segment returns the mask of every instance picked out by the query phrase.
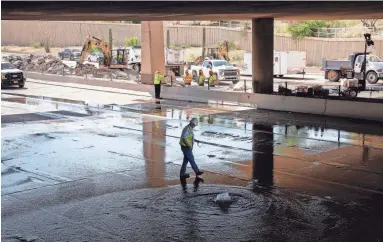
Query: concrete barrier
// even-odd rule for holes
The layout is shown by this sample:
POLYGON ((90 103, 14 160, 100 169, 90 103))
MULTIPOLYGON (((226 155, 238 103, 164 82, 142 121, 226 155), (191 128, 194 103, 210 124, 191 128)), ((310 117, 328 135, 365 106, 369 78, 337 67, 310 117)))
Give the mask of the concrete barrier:
POLYGON ((163 98, 199 102, 207 102, 211 101, 226 102, 231 102, 239 105, 244 104, 249 104, 256 105, 256 108, 280 111, 286 111, 316 114, 324 114, 325 110, 326 100, 322 99, 312 99, 288 96, 268 95, 263 94, 247 93, 231 92, 231 93, 219 91, 210 91, 206 90, 177 87, 164 87, 161 94, 163 98))
POLYGON ((57 82, 67 83, 71 83, 87 85, 99 86, 103 87, 116 88, 135 91, 148 93, 152 96, 154 95, 154 91, 152 86, 146 85, 134 84, 118 82, 105 80, 95 79, 89 79, 81 77, 68 76, 64 76, 49 74, 44 74, 33 72, 27 72, 26 75, 27 79, 29 78, 39 80, 57 82))
MULTIPOLYGON (((377 103, 359 102, 343 100, 332 100, 286 96, 258 94, 252 93, 227 92, 210 90, 209 92, 206 88, 195 88, 173 87, 162 86, 161 94, 162 98, 205 103, 212 102, 216 102, 225 104, 248 105, 254 106, 260 109, 301 113, 354 118, 378 121, 383 121, 383 104, 377 103)), ((93 79, 87 79, 79 77, 62 76, 29 72, 27 78, 56 82, 71 83, 99 86, 113 88, 117 88, 147 93, 154 97, 154 89, 152 85, 133 84, 93 79)))
POLYGON ((364 119, 372 120, 383 121, 383 104, 379 103, 375 103, 359 102, 354 101, 332 100, 327 100, 326 110, 324 114, 330 116, 346 117, 364 119))

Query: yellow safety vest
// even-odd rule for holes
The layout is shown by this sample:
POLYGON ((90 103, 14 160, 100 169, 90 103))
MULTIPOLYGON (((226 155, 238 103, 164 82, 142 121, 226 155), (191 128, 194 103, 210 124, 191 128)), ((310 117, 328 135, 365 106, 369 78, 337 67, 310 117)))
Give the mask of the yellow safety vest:
POLYGON ((210 76, 208 82, 209 80, 209 85, 215 85, 216 79, 216 75, 214 74, 210 76))
POLYGON ((161 84, 161 80, 162 80, 164 76, 160 74, 155 74, 154 79, 154 84, 161 84))
POLYGON ((209 124, 213 124, 215 119, 214 115, 209 115, 208 118, 208 122, 209 124))
POLYGON ((187 140, 190 145, 191 143, 191 148, 193 147, 194 139, 193 131, 190 125, 188 125, 183 129, 180 139, 180 143, 179 143, 180 145, 188 147, 189 146, 184 143, 186 142, 183 142, 183 141, 184 134, 187 130, 188 134, 186 138, 186 140, 187 140))
POLYGON ((189 75, 186 75, 184 78, 184 83, 187 84, 192 82, 192 77, 189 73, 189 75))
POLYGON ((204 75, 200 75, 199 78, 199 83, 200 85, 204 85, 205 80, 205 76, 204 75))

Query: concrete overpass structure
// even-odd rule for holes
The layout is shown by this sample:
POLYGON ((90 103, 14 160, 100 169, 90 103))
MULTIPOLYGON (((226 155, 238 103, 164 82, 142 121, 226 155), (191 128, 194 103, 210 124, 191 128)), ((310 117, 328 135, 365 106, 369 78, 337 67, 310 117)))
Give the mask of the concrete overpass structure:
POLYGON ((373 2, 369 1, 347 2, 291 2, 287 1, 275 2, 251 1, 239 2, 220 2, 192 1, 184 2, 180 1, 166 2, 146 2, 134 1, 98 2, 94 4, 88 1, 80 2, 48 1, 44 2, 28 1, 20 2, 2 1, 2 19, 7 20, 80 20, 84 21, 97 20, 137 20, 150 21, 142 23, 142 79, 144 83, 152 83, 155 70, 165 71, 163 45, 164 47, 163 29, 162 20, 245 20, 252 19, 253 29, 252 47, 253 59, 253 69, 257 75, 253 75, 253 90, 258 93, 271 93, 273 89, 273 19, 297 20, 310 19, 356 19, 383 18, 383 4, 379 1, 373 2))

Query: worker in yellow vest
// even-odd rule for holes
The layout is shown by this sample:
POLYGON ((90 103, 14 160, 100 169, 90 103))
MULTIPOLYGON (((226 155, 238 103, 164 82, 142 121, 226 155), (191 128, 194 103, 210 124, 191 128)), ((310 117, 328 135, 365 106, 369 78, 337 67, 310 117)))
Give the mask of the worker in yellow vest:
POLYGON ((161 99, 160 95, 161 89, 161 82, 165 76, 161 74, 161 73, 158 69, 155 73, 154 80, 155 94, 155 98, 157 99, 161 99))
POLYGON ((192 77, 188 71, 186 70, 184 78, 184 82, 186 86, 187 85, 190 86, 192 81, 192 77))
POLYGON ((209 72, 209 76, 208 80, 209 84, 210 87, 214 87, 216 82, 216 73, 214 73, 211 69, 209 72))
POLYGON ((199 70, 199 86, 204 86, 205 81, 205 77, 202 70, 199 70))
MULTIPOLYGON (((180 178, 189 178, 190 176, 191 175, 185 173, 187 165, 189 162, 196 175, 197 176, 201 175, 205 172, 199 170, 198 166, 195 162, 192 150, 193 148, 194 140, 195 142, 193 130, 198 124, 198 120, 196 118, 192 118, 189 124, 186 126, 184 128, 181 135, 180 140, 181 149, 183 153, 184 157, 180 172, 180 178)), ((197 139, 196 142, 198 142, 197 139)))

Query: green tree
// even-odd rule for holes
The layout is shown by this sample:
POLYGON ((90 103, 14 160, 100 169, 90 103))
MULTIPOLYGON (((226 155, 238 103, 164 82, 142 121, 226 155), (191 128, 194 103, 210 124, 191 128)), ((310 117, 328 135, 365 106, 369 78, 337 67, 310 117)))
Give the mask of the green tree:
POLYGON ((322 28, 327 28, 331 26, 331 22, 330 21, 320 20, 307 20, 309 21, 305 21, 295 22, 291 23, 288 28, 288 32, 292 35, 293 38, 297 39, 301 39, 305 37, 311 37, 318 36, 318 31, 322 28))
POLYGON ((138 38, 139 37, 136 36, 132 37, 126 38, 126 46, 138 46, 140 45, 139 42, 138 38))
POLYGON ((377 30, 376 24, 378 20, 379 19, 361 19, 361 21, 364 27, 366 27, 371 31, 376 32, 377 30))

